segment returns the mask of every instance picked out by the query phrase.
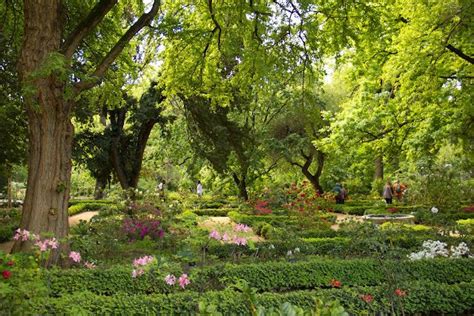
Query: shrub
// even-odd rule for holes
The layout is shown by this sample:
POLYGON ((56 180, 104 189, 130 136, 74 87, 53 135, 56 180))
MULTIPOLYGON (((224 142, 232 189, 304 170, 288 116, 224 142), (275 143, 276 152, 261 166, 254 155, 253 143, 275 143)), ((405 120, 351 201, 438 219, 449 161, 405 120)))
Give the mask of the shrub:
MULTIPOLYGON (((218 265, 202 268, 197 268, 190 271, 191 284, 189 288, 202 291, 220 289, 232 284, 235 279, 243 279, 259 291, 281 291, 323 288, 328 287, 332 279, 340 280, 344 285, 353 287, 364 286, 375 286, 387 281, 387 271, 396 271, 398 279, 405 282, 419 280, 450 284, 474 281, 474 267, 472 259, 457 259, 406 261, 385 261, 383 267, 379 260, 369 259, 340 260, 314 259, 309 261, 299 262, 267 262, 255 264, 225 265, 218 265)), ((165 293, 177 290, 167 287, 163 280, 164 272, 155 270, 137 279, 131 279, 131 271, 129 267, 118 266, 110 269, 96 270, 84 270, 80 269, 66 270, 50 270, 46 275, 46 282, 50 288, 53 296, 58 296, 78 291, 90 291, 97 294, 110 295, 120 292, 132 294, 165 293)))
MULTIPOLYGON (((300 307, 307 311, 314 311, 315 299, 319 298, 325 301, 339 300, 349 313, 354 315, 369 314, 402 314, 402 305, 404 314, 471 314, 474 309, 474 283, 463 283, 450 285, 423 281, 419 282, 415 281, 403 285, 408 295, 392 307, 386 288, 378 286, 354 289, 345 287, 341 289, 320 289, 316 291, 298 291, 286 293, 263 293, 255 295, 255 304, 266 309, 277 308, 284 302, 300 307), (371 293, 374 299, 370 304, 365 302, 361 298, 362 293, 371 293)), ((65 315, 88 314, 110 314, 133 315, 156 314, 164 315, 177 314, 197 314, 199 309, 198 304, 206 306, 212 305, 216 306, 216 311, 226 315, 250 315, 249 300, 245 293, 227 289, 222 291, 210 291, 203 293, 188 291, 170 294, 153 294, 149 295, 141 294, 130 295, 125 293, 120 293, 110 296, 103 296, 88 292, 79 292, 58 298, 34 299, 31 311, 37 314, 58 314, 65 315)))

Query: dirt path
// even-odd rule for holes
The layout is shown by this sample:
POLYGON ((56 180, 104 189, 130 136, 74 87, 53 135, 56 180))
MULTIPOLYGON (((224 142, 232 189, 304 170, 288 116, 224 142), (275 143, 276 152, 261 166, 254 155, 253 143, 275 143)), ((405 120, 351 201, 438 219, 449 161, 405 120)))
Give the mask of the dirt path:
POLYGON ((350 215, 338 213, 331 213, 331 214, 336 216, 336 223, 331 226, 331 229, 336 230, 337 230, 340 228, 340 224, 346 222, 352 221, 361 222, 363 221, 362 216, 350 215))
MULTIPOLYGON (((217 230, 221 232, 229 232, 233 231, 233 227, 237 224, 228 217, 215 217, 206 217, 206 219, 198 222, 198 226, 206 229, 210 231, 217 230)), ((255 242, 262 241, 265 239, 257 235, 251 230, 245 234, 247 238, 255 242)))
MULTIPOLYGON (((72 216, 69 217, 69 223, 70 227, 76 225, 80 222, 80 220, 88 221, 94 216, 98 214, 98 211, 90 211, 82 213, 72 216)), ((6 253, 10 253, 14 243, 13 241, 7 241, 9 242, 0 243, 0 251, 2 251, 6 253)))

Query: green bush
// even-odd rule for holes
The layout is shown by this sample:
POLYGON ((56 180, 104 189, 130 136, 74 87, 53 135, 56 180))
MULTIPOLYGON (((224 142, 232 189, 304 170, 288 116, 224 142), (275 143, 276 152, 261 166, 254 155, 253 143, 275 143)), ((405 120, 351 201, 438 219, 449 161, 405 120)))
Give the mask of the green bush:
POLYGON ((80 199, 76 200, 72 199, 70 200, 69 201, 69 206, 73 206, 73 205, 85 203, 102 204, 112 204, 116 203, 112 200, 94 200, 80 199))
MULTIPOLYGON (((451 284, 472 281, 474 277, 474 266, 472 259, 458 259, 407 261, 385 261, 382 266, 379 260, 368 259, 342 260, 315 259, 304 262, 265 262, 256 264, 220 265, 190 270, 191 283, 190 288, 196 290, 218 290, 233 284, 235 279, 243 279, 259 291, 284 291, 327 287, 332 279, 337 279, 347 286, 375 286, 387 281, 387 271, 395 271, 398 279, 404 281, 420 280, 451 284)), ((166 273, 159 271, 154 271, 139 278, 132 280, 130 267, 118 267, 108 269, 86 270, 82 269, 60 270, 51 270, 46 275, 46 283, 49 287, 53 296, 58 296, 79 291, 90 291, 96 294, 111 295, 120 292, 132 294, 167 293, 178 289, 168 287, 163 280, 166 273)))
POLYGON ((234 208, 206 208, 204 209, 199 209, 193 210, 194 213, 200 216, 227 216, 228 213, 234 211, 238 210, 234 208))
MULTIPOLYGON (((348 312, 353 315, 368 314, 401 314, 402 310, 406 314, 471 314, 474 310, 474 283, 470 282, 450 285, 423 281, 419 282, 415 281, 403 285, 403 289, 409 294, 403 298, 393 298, 386 288, 380 286, 355 288, 327 289, 320 289, 316 291, 299 291, 284 293, 262 293, 256 295, 253 303, 266 309, 277 308, 285 301, 309 311, 314 310, 315 299, 319 298, 325 301, 338 299, 348 312), (370 293, 374 299, 371 303, 366 303, 361 299, 361 295, 370 293)), ((198 304, 208 305, 214 305, 217 311, 225 315, 250 315, 249 299, 244 293, 228 289, 221 291, 210 291, 203 293, 188 291, 170 294, 155 294, 149 295, 139 294, 131 295, 124 293, 108 296, 99 295, 89 292, 78 292, 58 298, 51 298, 35 299, 31 305, 33 314, 55 314, 66 315, 89 314, 96 315, 109 314, 132 315, 158 314, 163 315, 178 314, 197 314, 199 310, 198 304)))

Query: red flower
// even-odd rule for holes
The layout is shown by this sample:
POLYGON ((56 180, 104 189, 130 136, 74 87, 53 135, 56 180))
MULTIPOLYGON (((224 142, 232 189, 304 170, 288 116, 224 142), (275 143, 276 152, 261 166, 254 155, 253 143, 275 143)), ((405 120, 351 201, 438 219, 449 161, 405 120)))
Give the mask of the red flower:
POLYGON ((400 289, 398 287, 394 292, 395 295, 399 297, 404 297, 408 294, 405 293, 407 292, 400 289))
POLYGON ((11 272, 8 270, 4 270, 2 273, 3 278, 5 279, 9 279, 11 275, 11 272))
POLYGON ((342 284, 341 281, 334 279, 332 279, 330 283, 332 287, 336 288, 340 288, 342 284))
POLYGON ((399 211, 398 210, 397 208, 388 208, 387 211, 391 213, 395 213, 399 211))
POLYGON ((374 299, 372 295, 368 294, 363 294, 365 295, 361 295, 361 299, 367 303, 371 303, 373 300, 374 299))
POLYGON ((7 266, 13 266, 14 265, 14 261, 11 260, 7 262, 7 266))

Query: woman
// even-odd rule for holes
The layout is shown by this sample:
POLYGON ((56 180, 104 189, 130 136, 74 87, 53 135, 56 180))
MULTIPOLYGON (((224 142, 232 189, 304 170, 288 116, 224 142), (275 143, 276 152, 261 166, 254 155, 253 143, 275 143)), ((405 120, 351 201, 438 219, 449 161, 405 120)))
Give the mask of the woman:
POLYGON ((387 181, 384 187, 383 194, 384 199, 385 199, 387 204, 392 204, 392 200, 393 196, 392 186, 390 181, 387 181))

